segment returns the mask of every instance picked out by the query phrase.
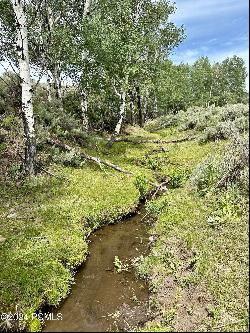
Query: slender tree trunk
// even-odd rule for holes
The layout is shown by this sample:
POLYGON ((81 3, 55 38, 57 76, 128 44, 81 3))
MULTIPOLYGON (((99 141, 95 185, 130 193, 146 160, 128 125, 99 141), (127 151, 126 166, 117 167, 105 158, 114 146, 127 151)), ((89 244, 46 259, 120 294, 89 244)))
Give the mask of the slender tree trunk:
MULTIPOLYGON (((80 96, 81 116, 82 127, 83 131, 87 131, 89 130, 88 111, 88 102, 86 90, 82 89, 82 86, 84 86, 84 84, 82 84, 84 80, 83 76, 83 72, 81 75, 82 76, 79 84, 80 96)), ((82 15, 84 20, 90 13, 90 9, 92 1, 93 0, 86 0, 84 2, 83 13, 82 15)), ((86 51, 83 51, 83 57, 85 52, 86 51)))
POLYGON ((131 98, 129 105, 130 113, 130 120, 129 120, 131 125, 134 125, 135 120, 134 119, 135 107, 133 99, 131 98))
POLYGON ((27 25, 25 13, 24 8, 24 1, 20 0, 12 0, 13 9, 15 14, 16 19, 17 31, 17 47, 19 66, 19 71, 21 80, 22 92, 22 111, 26 143, 25 144, 25 170, 28 175, 32 176, 35 172, 36 144, 36 138, 34 126, 33 104, 32 101, 32 89, 30 73, 29 57, 28 46, 28 42, 27 25))
POLYGON ((148 113, 148 106, 149 92, 147 89, 144 97, 144 103, 143 107, 144 113, 143 111, 144 116, 144 120, 147 119, 148 113))
POLYGON ((117 124, 115 128, 114 135, 119 135, 121 131, 121 128, 123 121, 125 113, 126 101, 126 94, 125 90, 123 90, 120 95, 120 106, 119 119, 117 124))
POLYGON ((134 124, 134 111, 135 107, 134 103, 135 101, 134 94, 133 90, 130 89, 128 92, 129 98, 129 109, 127 117, 128 118, 128 122, 132 125, 134 124))
POLYGON ((58 65, 55 65, 54 72, 53 71, 54 81, 54 87, 56 94, 56 98, 61 101, 62 101, 63 96, 62 93, 62 86, 60 74, 59 67, 58 65))
POLYGON ((82 127, 84 131, 88 131, 89 130, 88 115, 88 106, 87 95, 85 91, 83 89, 81 92, 81 111, 82 127))
POLYGON ((46 87, 48 96, 48 102, 51 103, 52 101, 52 94, 51 87, 52 83, 51 85, 51 80, 49 76, 47 76, 47 83, 46 87))
POLYGON ((157 97, 155 92, 154 94, 153 107, 153 111, 154 117, 158 115, 158 102, 157 97))
POLYGON ((92 1, 90 0, 85 0, 83 15, 83 17, 85 17, 90 14, 90 9, 92 1))
MULTIPOLYGON (((62 89, 61 74, 60 65, 58 61, 56 61, 53 65, 53 69, 51 72, 53 79, 53 86, 55 93, 56 99, 57 99, 59 103, 59 107, 63 112, 63 98, 62 89)), ((47 11, 48 33, 51 44, 52 42, 52 33, 55 28, 55 25, 58 20, 59 17, 54 17, 53 9, 49 6, 48 5, 47 10, 47 11)))
POLYGON ((137 100, 138 114, 138 118, 139 126, 142 127, 144 126, 144 119, 141 100, 140 89, 138 85, 136 88, 137 100))

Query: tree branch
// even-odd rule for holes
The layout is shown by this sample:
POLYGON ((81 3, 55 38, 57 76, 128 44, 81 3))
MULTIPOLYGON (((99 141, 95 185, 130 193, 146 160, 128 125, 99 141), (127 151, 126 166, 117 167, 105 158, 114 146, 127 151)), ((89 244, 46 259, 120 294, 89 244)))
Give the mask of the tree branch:
MULTIPOLYGON (((99 165, 102 164, 114 169, 119 172, 124 173, 129 175, 133 175, 133 173, 129 171, 125 170, 114 164, 108 161, 100 159, 100 158, 88 155, 85 152, 79 151, 77 152, 82 159, 85 159, 93 162, 99 165)), ((65 144, 58 140, 53 140, 49 138, 48 140, 47 138, 47 143, 51 145, 55 146, 67 151, 73 151, 73 148, 65 144)))

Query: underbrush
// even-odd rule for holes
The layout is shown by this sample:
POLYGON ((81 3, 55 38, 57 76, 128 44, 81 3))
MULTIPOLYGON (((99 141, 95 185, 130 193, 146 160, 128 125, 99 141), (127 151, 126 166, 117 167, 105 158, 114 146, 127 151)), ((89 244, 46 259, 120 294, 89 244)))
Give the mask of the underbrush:
MULTIPOLYGON (((176 115, 172 118, 155 120, 151 129, 158 130, 152 133, 137 127, 128 128, 126 134, 133 139, 162 139, 169 140, 183 137, 183 131, 188 135, 204 136, 209 128, 215 128, 217 134, 206 139, 170 144, 161 144, 147 143, 115 142, 111 149, 107 148, 105 138, 97 135, 89 135, 76 128, 74 120, 62 124, 59 117, 56 125, 40 123, 38 146, 39 163, 47 173, 42 172, 32 180, 24 180, 20 177, 22 160, 20 156, 23 149, 23 137, 15 118, 6 118, 0 132, 0 154, 8 182, 1 179, 0 236, 1 257, 0 288, 0 307, 3 312, 19 312, 26 315, 26 321, 21 323, 21 328, 27 325, 27 330, 36 331, 41 328, 38 320, 32 320, 32 313, 45 304, 56 305, 68 294, 77 266, 83 262, 87 254, 87 238, 91 232, 105 223, 112 223, 134 209, 142 197, 152 188, 150 183, 169 180, 170 188, 165 195, 148 203, 147 212, 155 222, 151 232, 151 251, 148 257, 142 258, 138 269, 141 276, 149 279, 151 291, 150 307, 156 318, 147 324, 145 331, 185 331, 189 330, 212 331, 245 331, 247 327, 247 247, 248 139, 243 135, 246 130, 247 108, 244 104, 221 108, 197 109, 176 115), (80 159, 76 151, 83 147, 88 154, 102 158, 118 165, 124 169, 133 172, 133 176, 129 176, 100 165, 93 164, 80 159), (51 135, 74 147, 72 152, 66 153, 54 147, 46 147, 46 138, 51 135), (218 135, 217 129, 225 123, 230 123, 228 135, 218 135), (180 132, 181 121, 186 124, 180 132), (14 150, 10 154, 11 143, 14 150)), ((5 321, 2 328, 12 324, 5 321)))
POLYGON ((134 210, 139 200, 139 192, 133 184, 133 178, 128 176, 111 172, 107 173, 86 165, 84 169, 62 168, 56 168, 52 170, 64 179, 59 179, 46 176, 40 176, 31 181, 24 182, 17 187, 15 185, 1 188, 1 198, 2 202, 0 210, 1 232, 1 237, 4 241, 0 243, 1 249, 1 266, 5 268, 0 272, 1 289, 0 302, 1 312, 21 312, 27 317, 25 322, 21 322, 21 327, 27 323, 31 330, 33 323, 31 317, 38 308, 44 304, 56 305, 66 296, 73 281, 74 270, 85 258, 87 254, 87 238, 90 233, 104 223, 111 223, 117 220, 128 212, 134 210))
POLYGON ((209 141, 213 141, 225 139, 230 139, 234 135, 247 133, 249 129, 249 105, 241 104, 237 104, 233 105, 228 105, 221 107, 217 107, 211 106, 206 108, 202 107, 192 107, 185 111, 180 111, 179 113, 166 115, 147 123, 146 128, 150 131, 155 131, 173 126, 177 126, 180 131, 194 130, 198 133, 200 142, 204 143, 209 141))
POLYGON ((248 158, 248 138, 242 138, 238 137, 214 152, 210 151, 210 157, 200 159, 196 154, 196 167, 192 168, 191 177, 175 188, 169 189, 165 195, 149 203, 147 209, 155 222, 150 232, 152 245, 149 255, 141 258, 138 268, 139 275, 148 279, 151 291, 150 306, 154 319, 148 322, 146 326, 142 331, 173 331, 177 332, 184 331, 248 331, 248 178, 249 171, 248 158))

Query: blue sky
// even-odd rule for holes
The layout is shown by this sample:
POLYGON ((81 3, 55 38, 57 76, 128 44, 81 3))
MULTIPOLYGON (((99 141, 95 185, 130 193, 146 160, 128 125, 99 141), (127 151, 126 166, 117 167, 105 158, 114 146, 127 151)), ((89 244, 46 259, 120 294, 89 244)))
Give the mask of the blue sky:
POLYGON ((177 9, 172 19, 177 25, 183 24, 185 28, 187 37, 183 43, 174 51, 171 57, 175 63, 193 63, 199 56, 208 56, 212 62, 220 61, 235 54, 243 58, 248 65, 249 60, 248 27, 248 0, 175 0, 177 9))

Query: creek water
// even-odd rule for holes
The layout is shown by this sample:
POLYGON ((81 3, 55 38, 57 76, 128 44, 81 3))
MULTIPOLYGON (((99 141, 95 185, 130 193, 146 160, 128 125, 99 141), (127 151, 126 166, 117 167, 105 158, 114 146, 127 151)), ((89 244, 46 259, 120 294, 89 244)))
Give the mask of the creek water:
POLYGON ((122 330, 117 323, 113 314, 122 306, 126 305, 132 308, 148 302, 148 289, 145 282, 137 278, 133 269, 119 273, 114 268, 115 255, 124 263, 128 262, 146 253, 148 245, 148 238, 147 227, 142 220, 145 213, 143 209, 139 209, 138 213, 130 217, 119 223, 105 226, 93 233, 90 237, 89 251, 90 255, 85 263, 75 276, 75 282, 69 295, 58 308, 51 310, 53 314, 53 318, 60 316, 63 320, 47 320, 43 332, 101 332, 122 330))

